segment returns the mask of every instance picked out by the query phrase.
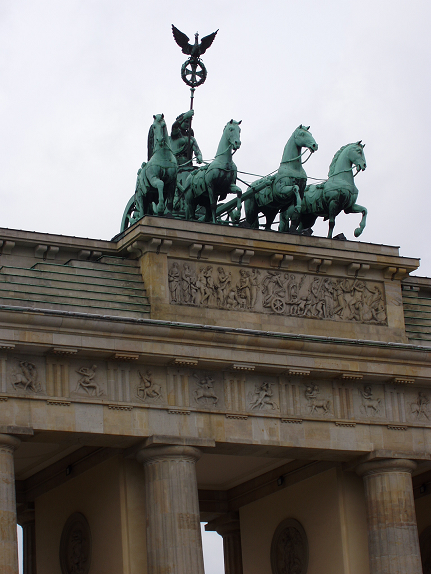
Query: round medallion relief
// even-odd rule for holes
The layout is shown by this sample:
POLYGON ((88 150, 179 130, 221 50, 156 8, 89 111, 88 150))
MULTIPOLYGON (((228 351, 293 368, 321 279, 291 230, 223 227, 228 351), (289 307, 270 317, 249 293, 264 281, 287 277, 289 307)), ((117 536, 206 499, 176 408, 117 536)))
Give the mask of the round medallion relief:
POLYGON ((308 543, 305 531, 301 524, 294 519, 290 518, 282 521, 278 526, 273 537, 271 547, 271 566, 273 574, 306 574, 308 566, 308 543))
POLYGON ((88 574, 91 562, 91 533, 89 525, 84 515, 80 513, 74 513, 69 517, 64 526, 61 537, 60 546, 60 562, 62 574, 88 574))

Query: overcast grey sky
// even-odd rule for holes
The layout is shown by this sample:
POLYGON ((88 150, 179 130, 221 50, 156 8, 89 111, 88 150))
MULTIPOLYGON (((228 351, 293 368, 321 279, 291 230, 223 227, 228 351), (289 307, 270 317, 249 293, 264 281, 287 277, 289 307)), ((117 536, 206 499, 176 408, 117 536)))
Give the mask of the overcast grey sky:
MULTIPOLYGON (((431 274, 431 255, 428 250, 430 135, 430 52, 429 29, 431 3, 427 0, 265 0, 237 0, 197 1, 75 0, 0 0, 0 86, 1 150, 0 191, 2 202, 0 226, 109 239, 118 231, 123 210, 134 189, 136 172, 146 154, 146 137, 153 113, 164 113, 170 126, 178 114, 189 109, 189 91, 180 78, 180 66, 186 58, 171 37, 171 22, 192 38, 196 30, 203 36, 219 28, 218 37, 203 58, 208 70, 208 81, 196 91, 194 129, 205 159, 214 156, 223 127, 228 119, 242 119, 242 146, 235 156, 238 169, 263 175, 277 169, 286 140, 300 123, 309 124, 320 149, 305 166, 310 177, 325 178, 334 153, 343 145, 361 138, 366 144, 367 170, 356 177, 360 202, 369 209, 368 223, 360 241, 400 245, 402 255, 422 257, 421 275, 431 274)), ((337 221, 335 233, 343 232, 350 240, 361 215, 341 215, 337 221)), ((326 235, 326 222, 316 226, 315 234, 326 235)))
MULTIPOLYGON (((428 237, 430 211, 429 168, 431 163, 430 76, 430 39, 431 3, 427 0, 207 0, 203 2, 164 0, 154 2, 131 0, 0 0, 0 192, 2 204, 0 226, 107 239, 118 233, 122 212, 134 189, 137 169, 146 156, 146 140, 153 113, 164 113, 169 124, 189 107, 189 91, 180 78, 180 67, 186 58, 173 40, 169 26, 173 23, 190 37, 198 30, 202 37, 220 28, 216 41, 203 58, 208 70, 208 80, 196 91, 194 129, 205 159, 214 157, 224 124, 232 118, 242 121, 242 145, 235 158, 239 170, 265 175, 278 167, 285 142, 300 123, 308 125, 320 148, 305 166, 309 177, 325 178, 333 155, 342 145, 361 139, 366 143, 367 170, 357 176, 358 202, 369 209, 369 218, 360 241, 400 245, 402 255, 423 258, 418 274, 431 276, 431 256, 428 237)), ((342 232, 351 240, 361 215, 339 216, 334 233, 342 232)), ((326 222, 315 226, 316 235, 327 235, 326 222)))

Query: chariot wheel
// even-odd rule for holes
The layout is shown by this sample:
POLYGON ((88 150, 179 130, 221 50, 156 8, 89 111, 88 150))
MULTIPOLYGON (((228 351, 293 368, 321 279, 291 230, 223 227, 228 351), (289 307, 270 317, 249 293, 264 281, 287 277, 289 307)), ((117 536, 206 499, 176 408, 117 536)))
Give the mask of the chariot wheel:
POLYGON ((181 76, 184 82, 190 87, 195 88, 199 86, 205 82, 207 75, 207 71, 202 61, 195 58, 190 58, 182 65, 181 72, 181 76))
POLYGON ((120 233, 124 232, 127 229, 132 225, 139 219, 135 217, 135 195, 133 195, 128 202, 124 211, 122 219, 120 233))
POLYGON ((285 307, 285 303, 282 298, 277 297, 273 299, 271 303, 271 307, 274 312, 278 314, 282 314, 284 311, 285 307))

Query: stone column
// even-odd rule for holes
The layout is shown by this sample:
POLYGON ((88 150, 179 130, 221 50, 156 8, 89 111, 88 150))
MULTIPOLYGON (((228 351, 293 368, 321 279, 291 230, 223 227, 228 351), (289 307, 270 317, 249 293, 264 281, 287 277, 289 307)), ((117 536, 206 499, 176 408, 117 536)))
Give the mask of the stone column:
POLYGON ((200 453, 196 448, 183 446, 144 447, 137 455, 137 460, 144 463, 147 524, 147 552, 148 574, 204 574, 198 495, 195 466, 196 461, 200 458, 200 453))
POLYGON ((21 441, 9 435, 0 434, 0 570, 1 574, 18 574, 17 528, 14 466, 13 453, 21 441))
POLYGON ((35 528, 35 513, 34 508, 27 505, 23 510, 18 512, 18 524, 23 528, 23 574, 36 574, 36 551, 35 528))
POLYGON ((223 515, 209 522, 205 527, 205 531, 215 531, 222 536, 223 540, 225 574, 243 574, 242 553, 240 527, 239 514, 235 512, 223 515))
POLYGON ((367 507, 369 555, 370 561, 370 574, 422 574, 418 534, 416 520, 411 474, 416 467, 416 463, 412 460, 402 459, 385 459, 371 461, 360 464, 356 469, 357 473, 363 477, 367 507))

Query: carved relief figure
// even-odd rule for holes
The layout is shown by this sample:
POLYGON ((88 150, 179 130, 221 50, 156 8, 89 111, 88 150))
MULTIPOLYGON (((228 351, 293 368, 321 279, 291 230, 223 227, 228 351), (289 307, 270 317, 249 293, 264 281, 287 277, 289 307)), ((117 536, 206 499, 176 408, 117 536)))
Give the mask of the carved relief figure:
POLYGON ((411 411, 417 420, 424 419, 429 420, 429 416, 428 407, 430 402, 427 395, 423 392, 419 392, 416 402, 411 403, 411 411))
POLYGON ((198 288, 196 284, 196 278, 189 265, 184 263, 183 271, 181 275, 181 285, 182 301, 185 303, 195 305, 196 303, 198 288))
POLYGON ((214 390, 214 379, 209 375, 201 378, 196 374, 194 374, 196 381, 197 388, 194 389, 193 393, 195 401, 198 404, 202 403, 205 404, 211 404, 216 405, 218 402, 218 398, 214 390))
POLYGON ((274 271, 268 271, 262 282, 262 292, 264 296, 263 301, 263 307, 271 307, 271 305, 276 296, 283 297, 285 293, 281 273, 274 271))
POLYGON ((95 380, 97 365, 94 365, 90 368, 82 367, 78 370, 76 372, 82 376, 78 381, 75 391, 77 394, 81 389, 90 396, 99 396, 104 394, 104 392, 95 380))
POLYGON ((226 273, 223 267, 218 267, 217 271, 218 271, 217 297, 217 302, 218 306, 222 308, 225 307, 232 280, 232 276, 231 272, 226 273))
POLYGON ((362 398, 362 404, 361 411, 367 416, 377 416, 380 414, 381 406, 381 398, 374 398, 372 391, 370 386, 365 386, 363 390, 359 389, 359 393, 361 394, 362 398))
POLYGON ((18 361, 18 364, 22 372, 16 372, 12 374, 13 378, 12 385, 16 391, 21 388, 25 391, 31 391, 35 393, 41 392, 42 390, 41 384, 37 381, 38 375, 37 370, 35 364, 29 361, 18 361))
POLYGON ((197 284, 200 294, 200 305, 207 306, 207 307, 215 301, 216 286, 214 280, 212 276, 213 266, 208 266, 206 267, 200 267, 199 274, 197 284))
POLYGON ((330 401, 326 399, 322 399, 318 398, 320 391, 319 387, 314 383, 310 383, 312 384, 306 385, 305 392, 305 396, 308 402, 308 407, 311 414, 316 413, 316 414, 321 410, 325 414, 330 414, 330 401))
POLYGON ((137 396, 140 400, 144 401, 147 399, 154 399, 154 401, 158 401, 162 400, 162 390, 160 385, 152 381, 152 373, 148 370, 144 376, 140 371, 138 371, 141 381, 138 385, 137 390, 137 396))
POLYGON ((250 271, 244 269, 240 269, 240 279, 236 287, 237 294, 237 298, 240 304, 240 307, 248 309, 251 307, 251 290, 250 271))
POLYGON ((261 272, 257 269, 253 269, 251 273, 250 283, 251 301, 251 306, 252 310, 255 306, 257 301, 258 287, 259 289, 260 280, 260 276, 261 272))
POLYGON ((273 410, 279 409, 278 405, 272 398, 274 394, 272 388, 275 383, 263 382, 263 383, 255 385, 255 393, 249 393, 250 407, 252 409, 263 410, 268 407, 269 407, 273 410))
POLYGON ((181 301, 180 278, 180 274, 178 262, 174 262, 169 270, 168 275, 169 289, 172 303, 180 303, 181 301))

